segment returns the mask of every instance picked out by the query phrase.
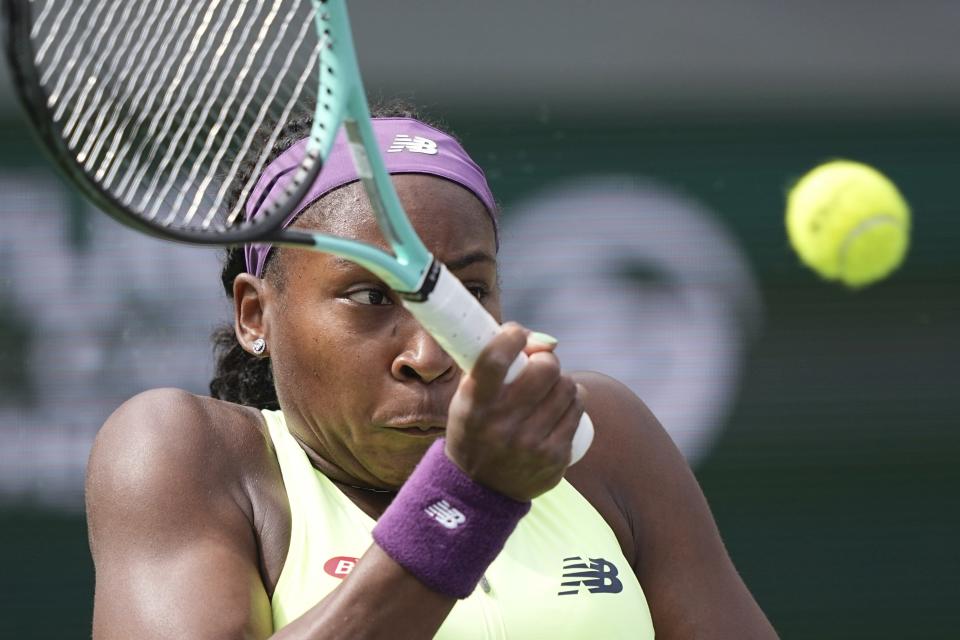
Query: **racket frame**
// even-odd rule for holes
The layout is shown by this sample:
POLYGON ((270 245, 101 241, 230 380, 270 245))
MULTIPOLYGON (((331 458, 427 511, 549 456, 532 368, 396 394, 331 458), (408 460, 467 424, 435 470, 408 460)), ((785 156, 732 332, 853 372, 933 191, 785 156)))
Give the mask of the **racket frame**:
MULTIPOLYGON (((321 89, 305 156, 283 198, 266 204, 270 209, 252 221, 242 221, 234 227, 213 232, 170 227, 137 215, 90 178, 54 127, 53 115, 40 85, 30 33, 30 0, 0 0, 3 16, 5 48, 25 111, 53 161, 90 200, 124 225, 159 238, 191 244, 226 246, 260 242, 283 246, 309 248, 344 257, 368 269, 399 295, 403 304, 466 372, 471 368, 485 345, 499 332, 499 323, 443 264, 433 258, 409 222, 377 147, 344 0, 313 0, 318 36, 325 39, 319 72, 321 89), (282 229, 284 222, 302 200, 319 173, 341 124, 344 126, 355 166, 381 231, 394 256, 370 244, 300 229, 282 229)), ((581 458, 593 439, 593 425, 584 413, 573 442, 571 465, 581 458)), ((513 380, 526 364, 527 356, 521 353, 510 367, 505 381, 513 380)))

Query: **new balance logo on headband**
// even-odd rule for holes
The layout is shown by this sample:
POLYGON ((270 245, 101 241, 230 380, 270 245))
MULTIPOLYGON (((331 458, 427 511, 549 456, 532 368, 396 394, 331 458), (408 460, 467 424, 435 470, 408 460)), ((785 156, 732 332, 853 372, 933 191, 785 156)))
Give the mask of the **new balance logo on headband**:
POLYGON ((562 589, 557 595, 571 595, 579 593, 581 587, 586 587, 590 594, 601 593, 620 593, 623 588, 622 582, 618 579, 618 569, 614 564, 602 558, 589 558, 587 563, 579 556, 564 558, 563 572, 561 585, 562 589))
POLYGON ((445 528, 450 529, 454 529, 458 527, 466 521, 466 517, 462 512, 451 506, 447 500, 441 500, 425 508, 424 512, 430 516, 445 528))
POLYGON ((437 143, 430 139, 419 136, 412 137, 406 134, 397 134, 387 151, 389 153, 396 153, 404 151, 423 154, 434 155, 438 153, 437 143))

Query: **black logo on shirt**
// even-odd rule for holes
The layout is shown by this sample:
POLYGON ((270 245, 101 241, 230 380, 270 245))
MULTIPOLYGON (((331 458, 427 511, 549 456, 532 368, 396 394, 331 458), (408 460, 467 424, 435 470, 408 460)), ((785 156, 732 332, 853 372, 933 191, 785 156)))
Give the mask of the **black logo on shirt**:
POLYGON ((623 588, 622 582, 617 578, 618 570, 614 564, 602 558, 590 558, 586 562, 579 556, 565 558, 561 585, 562 589, 557 595, 570 595, 579 593, 581 587, 585 587, 591 593, 620 593, 623 588))

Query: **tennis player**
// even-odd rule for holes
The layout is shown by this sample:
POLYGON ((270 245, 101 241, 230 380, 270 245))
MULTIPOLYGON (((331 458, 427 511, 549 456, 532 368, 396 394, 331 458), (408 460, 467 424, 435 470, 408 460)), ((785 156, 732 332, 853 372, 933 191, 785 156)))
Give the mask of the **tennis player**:
MULTIPOLYGON (((218 364, 210 398, 172 389, 151 390, 128 401, 109 418, 96 439, 88 469, 87 507, 96 581, 93 629, 95 639, 348 638, 654 638, 773 638, 774 631, 731 564, 698 484, 676 447, 640 399, 614 380, 595 373, 564 373, 553 351, 556 341, 509 322, 466 376, 379 280, 352 263, 324 254, 256 245, 228 251, 222 280, 235 309, 234 326, 216 336, 218 364), (585 408, 595 422, 596 440, 582 461, 569 467, 572 435, 585 408), (506 385, 506 368, 522 350, 531 358, 518 378, 506 385)), ((497 207, 482 172, 453 137, 403 111, 381 112, 373 124, 402 202, 425 243, 499 319, 497 207)), ((342 139, 290 224, 384 245, 342 139)), ((279 143, 245 208, 253 217, 309 129, 301 120, 279 143)))

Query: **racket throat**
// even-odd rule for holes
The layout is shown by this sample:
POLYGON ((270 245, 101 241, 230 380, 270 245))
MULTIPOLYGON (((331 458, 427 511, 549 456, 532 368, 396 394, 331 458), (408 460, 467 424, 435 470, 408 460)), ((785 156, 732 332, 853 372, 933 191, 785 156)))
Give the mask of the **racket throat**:
POLYGON ((421 303, 427 300, 436 287, 442 271, 442 264, 434 258, 425 273, 422 282, 416 291, 397 291, 397 294, 406 301, 414 303, 421 303))

